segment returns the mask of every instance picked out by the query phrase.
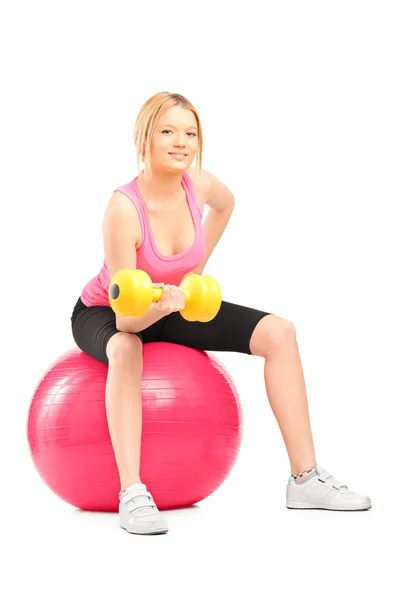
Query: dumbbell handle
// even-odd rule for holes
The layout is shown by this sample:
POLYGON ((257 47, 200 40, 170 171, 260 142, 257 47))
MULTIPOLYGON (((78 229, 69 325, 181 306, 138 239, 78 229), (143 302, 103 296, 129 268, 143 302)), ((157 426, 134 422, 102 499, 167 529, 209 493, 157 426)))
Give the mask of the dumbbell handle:
POLYGON ((153 291, 153 301, 156 302, 160 300, 162 296, 163 292, 163 289, 161 288, 154 288, 153 291))
MULTIPOLYGON (((163 294, 163 289, 161 288, 154 288, 153 291, 153 300, 154 302, 158 302, 161 298, 163 294)), ((183 290, 186 301, 186 302, 190 299, 191 295, 190 290, 186 289, 183 290)))

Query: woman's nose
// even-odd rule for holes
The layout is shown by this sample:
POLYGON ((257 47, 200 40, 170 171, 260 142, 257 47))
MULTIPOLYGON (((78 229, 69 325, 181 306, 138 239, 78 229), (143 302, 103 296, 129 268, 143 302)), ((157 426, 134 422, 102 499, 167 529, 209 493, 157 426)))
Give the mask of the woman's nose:
POLYGON ((185 145, 185 135, 184 133, 180 134, 178 133, 175 140, 175 146, 184 147, 185 145))

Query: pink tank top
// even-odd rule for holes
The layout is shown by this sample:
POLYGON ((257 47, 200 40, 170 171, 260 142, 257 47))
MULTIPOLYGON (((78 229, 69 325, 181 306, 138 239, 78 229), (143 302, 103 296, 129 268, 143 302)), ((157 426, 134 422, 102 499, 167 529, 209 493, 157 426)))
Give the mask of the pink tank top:
MULTIPOLYGON (((186 193, 186 197, 191 213, 195 229, 195 240, 192 246, 182 252, 172 256, 166 256, 160 253, 156 245, 152 232, 146 206, 136 182, 137 176, 130 182, 121 186, 117 190, 128 196, 137 209, 142 231, 142 242, 137 251, 137 268, 146 271, 150 276, 153 282, 161 282, 178 286, 186 274, 192 271, 201 263, 205 256, 206 245, 202 222, 202 214, 191 179, 187 173, 183 171, 182 185, 186 193)), ((104 257, 103 265, 99 273, 84 286, 81 295, 82 302, 87 306, 109 306, 108 292, 110 280, 108 268, 104 257)))

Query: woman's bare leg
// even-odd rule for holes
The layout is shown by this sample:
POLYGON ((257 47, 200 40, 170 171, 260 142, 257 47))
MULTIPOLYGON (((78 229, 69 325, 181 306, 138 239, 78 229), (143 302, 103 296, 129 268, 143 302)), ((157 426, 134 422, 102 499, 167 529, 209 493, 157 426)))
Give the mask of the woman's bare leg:
POLYGON ((143 366, 142 343, 138 336, 134 334, 121 332, 114 335, 107 344, 106 352, 109 360, 108 373, 106 385, 106 410, 110 435, 120 476, 121 489, 124 489, 135 483, 140 483, 140 457, 142 430, 142 409, 141 382, 143 366))
POLYGON ((274 315, 267 315, 260 320, 255 329, 250 341, 250 351, 254 354, 265 358, 264 373, 265 386, 269 402, 276 418, 288 453, 292 474, 297 474, 315 465, 316 460, 307 401, 306 388, 296 335, 295 328, 290 321, 274 315))

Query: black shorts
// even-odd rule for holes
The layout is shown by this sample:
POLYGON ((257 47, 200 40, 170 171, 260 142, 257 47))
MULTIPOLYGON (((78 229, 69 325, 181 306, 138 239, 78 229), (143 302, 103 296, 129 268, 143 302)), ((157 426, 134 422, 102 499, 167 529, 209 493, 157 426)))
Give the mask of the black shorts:
MULTIPOLYGON (((136 333, 143 343, 153 342, 157 341, 174 343, 202 350, 219 351, 227 351, 250 354, 250 339, 257 324, 263 317, 271 313, 223 301, 217 316, 211 321, 204 323, 186 321, 178 312, 174 312, 164 317, 140 332, 136 333)), ((79 297, 71 317, 73 337, 78 347, 83 351, 94 358, 108 364, 106 349, 109 339, 119 331, 116 327, 116 315, 110 306, 95 306, 87 307, 79 297)))

